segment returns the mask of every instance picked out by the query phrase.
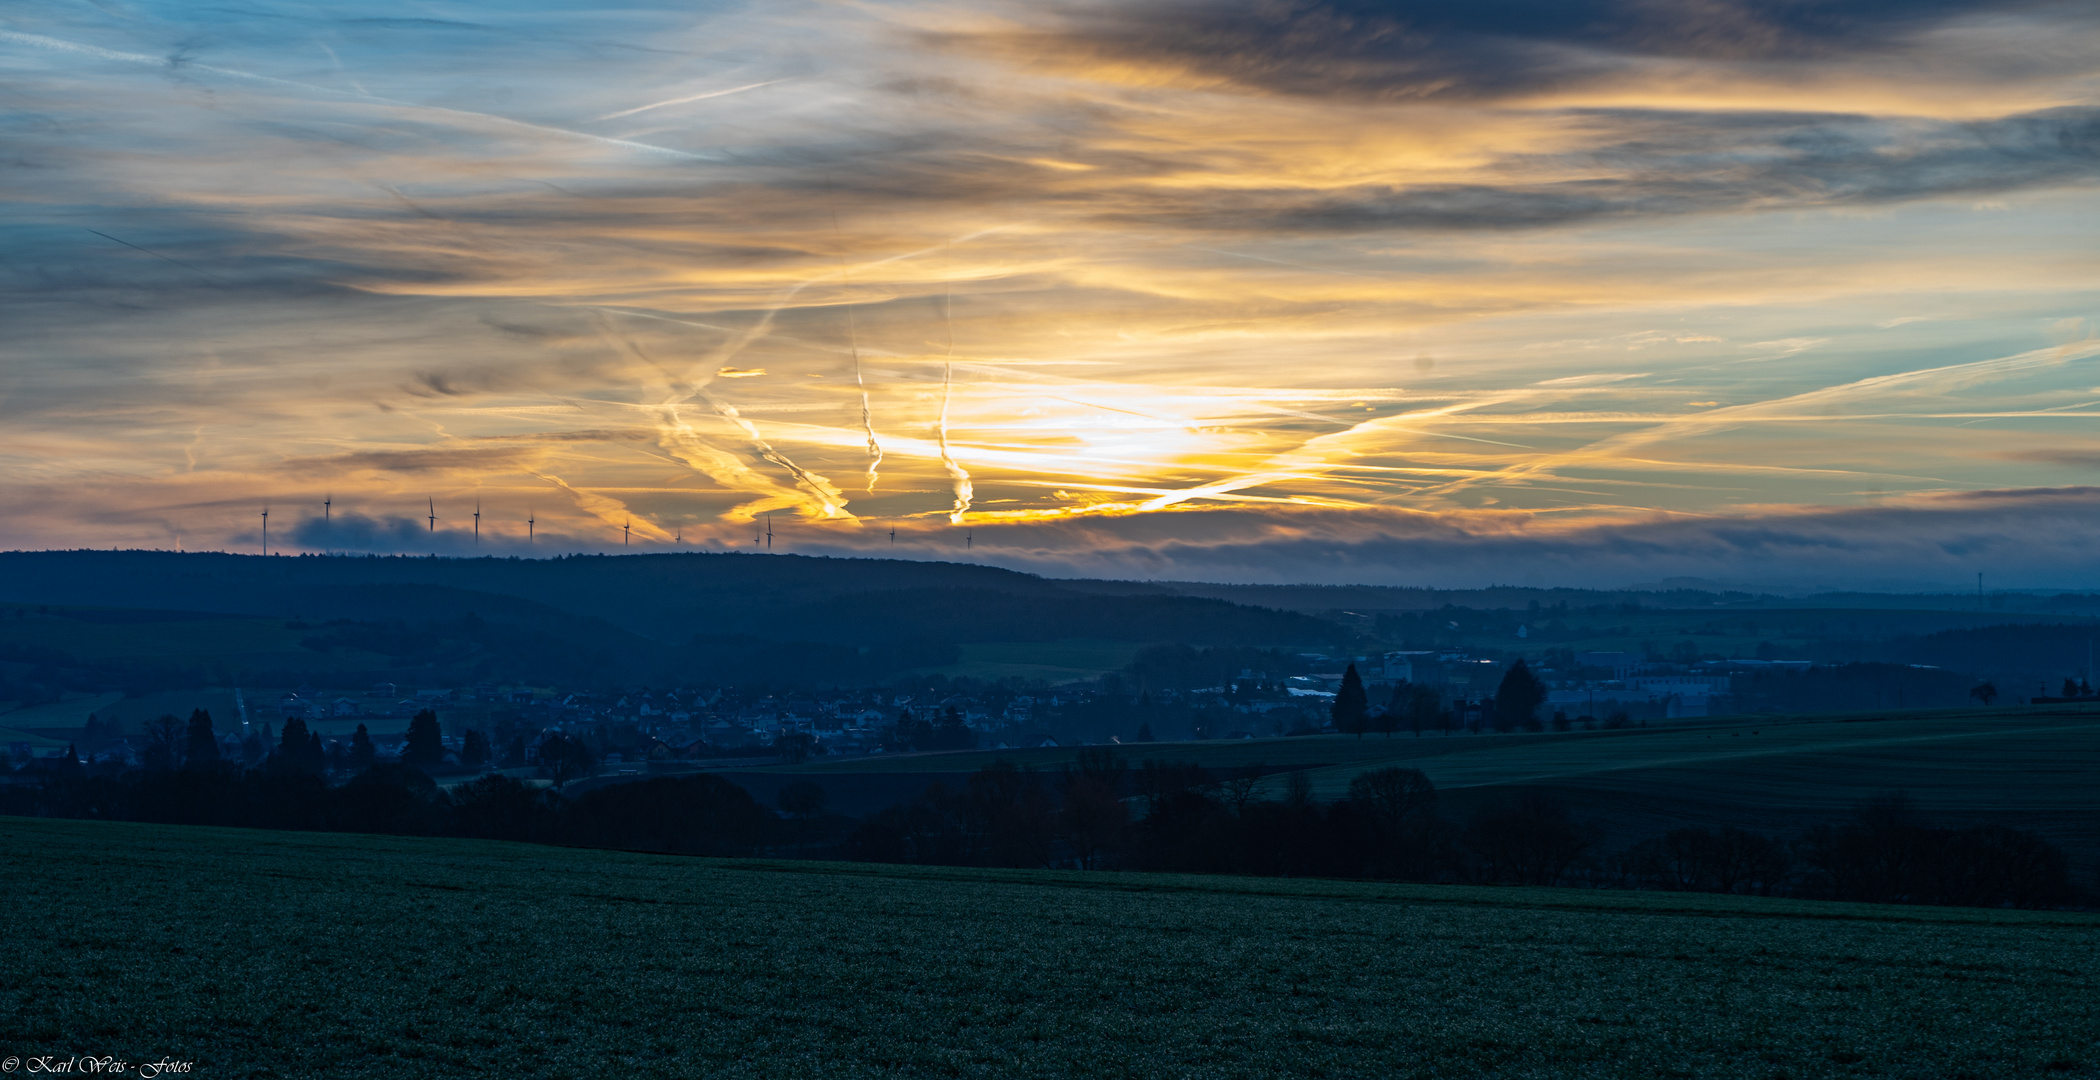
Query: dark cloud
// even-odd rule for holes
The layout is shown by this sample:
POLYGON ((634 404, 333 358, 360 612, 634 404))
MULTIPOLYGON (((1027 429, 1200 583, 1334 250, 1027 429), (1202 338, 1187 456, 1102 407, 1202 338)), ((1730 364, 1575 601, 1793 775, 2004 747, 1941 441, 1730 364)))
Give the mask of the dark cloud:
MULTIPOLYGON (((1398 229, 1524 229, 1617 218, 1885 203, 1941 197, 1974 197, 2023 189, 2089 183, 2100 178, 2100 107, 2065 107, 1970 123, 1791 114, 1717 115, 1589 110, 1570 117, 1611 131, 1597 147, 1559 159, 1572 172, 1587 165, 1589 174, 1570 180, 1402 187, 1375 185, 1322 193, 1296 188, 1247 191, 1205 191, 1201 199, 1154 199, 1117 212, 1136 220, 1209 229, 1302 232, 1398 229)), ((1554 166, 1553 159, 1512 159, 1504 165, 1554 166)))
POLYGON ((2009 452, 1997 455, 2006 460, 2023 461, 2058 465, 2077 468, 2100 468, 2100 450, 2086 449, 2044 449, 2009 452))
POLYGON ((1461 4, 1443 0, 1270 0, 1264 3, 1171 1, 1073 10, 1066 29, 1038 36, 1036 47, 1108 58, 1174 64, 1251 88, 1294 94, 1392 99, 1474 98, 1533 90, 1601 74, 1634 57, 1727 60, 1807 59, 1890 49, 1903 39, 1952 18, 2038 7, 2018 0, 1491 0, 1461 4))
POLYGON ((400 473, 418 472, 508 470, 538 455, 528 447, 475 447, 471 448, 434 448, 400 451, 366 451, 288 462, 285 467, 290 471, 309 474, 331 474, 346 470, 371 470, 400 473))
MULTIPOLYGON (((1926 589, 1958 586, 1984 570, 2003 588, 2100 588, 2089 538, 2100 525, 2100 487, 1975 492, 1919 499, 1900 505, 1735 517, 1685 517, 1569 528, 1513 517, 1419 515, 1394 512, 1221 510, 976 527, 972 558, 1049 575, 1159 580, 1476 587, 1500 584, 1622 587, 1672 576, 1704 577, 1773 587, 1926 589)), ((797 547, 799 553, 854 553, 841 547, 797 547)), ((942 549, 928 557, 954 559, 962 553, 942 549)))

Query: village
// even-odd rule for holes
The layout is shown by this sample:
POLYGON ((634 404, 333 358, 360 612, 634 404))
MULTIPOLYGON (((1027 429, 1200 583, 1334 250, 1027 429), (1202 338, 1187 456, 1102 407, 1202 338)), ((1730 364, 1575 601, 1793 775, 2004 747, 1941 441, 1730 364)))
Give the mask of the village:
MULTIPOLYGON (((1335 732, 1329 707, 1353 666, 1386 733, 1477 734, 1494 730, 1494 693, 1509 664, 1465 651, 1403 650, 1360 656, 1277 654, 1279 671, 1243 669, 1220 685, 1197 687, 1147 683, 1123 672, 1061 686, 939 678, 904 681, 885 688, 790 690, 728 686, 598 689, 489 683, 416 687, 384 682, 360 688, 302 686, 280 691, 232 691, 233 713, 213 718, 224 760, 257 764, 268 757, 291 722, 318 739, 330 774, 353 772, 359 737, 369 741, 372 760, 399 760, 411 719, 428 710, 442 725, 445 771, 537 768, 539 747, 558 734, 590 748, 594 772, 609 774, 679 771, 774 758, 844 757, 928 751, 1271 737, 1335 732)), ((1537 725, 1565 731, 1707 717, 1728 702, 1734 680, 1748 670, 1805 671, 1808 661, 1667 659, 1628 652, 1557 652, 1532 668, 1547 689, 1537 725)), ((89 716, 82 727, 10 732, 6 749, 14 766, 72 755, 89 767, 128 768, 145 762, 155 736, 152 724, 128 725, 89 716)))

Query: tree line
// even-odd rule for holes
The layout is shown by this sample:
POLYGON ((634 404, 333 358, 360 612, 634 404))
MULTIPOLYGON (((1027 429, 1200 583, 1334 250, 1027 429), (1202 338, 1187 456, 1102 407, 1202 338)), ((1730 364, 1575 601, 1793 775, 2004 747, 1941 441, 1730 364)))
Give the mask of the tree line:
MULTIPOLYGON (((182 824, 462 837, 702 855, 776 854, 898 863, 1011 867, 1051 867, 1429 882, 1608 887, 1967 906, 2055 907, 2079 901, 2063 851, 2032 833, 1994 825, 1954 829, 1928 823, 1907 799, 1890 795, 1790 839, 1734 828, 1683 828, 1614 851, 1564 803, 1537 790, 1518 790, 1457 820, 1444 815, 1435 785, 1421 771, 1391 766, 1357 775, 1342 798, 1320 801, 1303 771, 1272 771, 1255 764, 1217 774, 1191 763, 1147 758, 1133 766, 1108 747, 1084 748, 1069 767, 1042 773, 995 761, 955 788, 932 784, 918 797, 857 820, 824 814, 824 791, 808 780, 786 786, 775 814, 734 783, 706 773, 611 784, 576 794, 493 773, 443 791, 421 768, 436 743, 435 717, 412 732, 407 762, 369 763, 345 784, 329 785, 315 759, 316 741, 294 721, 266 761, 252 767, 221 758, 201 712, 184 728, 184 756, 114 775, 59 764, 0 788, 0 814, 182 824)), ((561 769, 561 751, 541 747, 546 770, 561 769)))
POLYGON ((1614 851, 1562 801, 1538 790, 1517 790, 1456 821, 1441 815, 1436 787, 1420 770, 1392 767, 1360 773, 1341 799, 1317 801, 1303 772, 1283 772, 1277 797, 1265 797, 1278 778, 1256 765, 1219 775, 1192 764, 1145 759, 1133 770, 1104 748, 1089 748, 1073 766, 1045 775, 998 762, 976 773, 958 790, 932 784, 919 799, 873 814, 843 837, 841 855, 869 861, 1022 867, 1069 866, 1171 872, 1694 891, 1873 902, 1974 906, 2057 907, 2078 900, 2062 850, 2033 833, 1992 824, 1959 829, 1934 826, 1901 794, 1877 798, 1842 820, 1813 828, 1789 839, 1736 828, 1683 828, 1614 851))

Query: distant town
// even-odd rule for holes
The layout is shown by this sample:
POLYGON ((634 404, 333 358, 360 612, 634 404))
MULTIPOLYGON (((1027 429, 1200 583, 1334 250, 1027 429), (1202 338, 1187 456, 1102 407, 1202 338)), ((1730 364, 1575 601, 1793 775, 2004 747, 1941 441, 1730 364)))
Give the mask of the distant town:
MULTIPOLYGON (((1495 694, 1510 665, 1465 651, 1401 650, 1369 655, 1275 654, 1281 671, 1243 669, 1220 686, 1136 688, 1116 676, 1052 687, 965 683, 906 692, 891 688, 782 693, 733 687, 634 687, 617 691, 483 682, 465 686, 410 687, 388 682, 357 688, 304 685, 285 691, 234 690, 235 714, 212 720, 222 759, 257 765, 278 748, 285 727, 295 722, 319 740, 328 772, 353 772, 359 735, 368 740, 374 760, 401 760, 411 719, 428 711, 442 724, 443 770, 534 769, 542 746, 554 735, 578 740, 591 750, 594 772, 676 771, 714 761, 777 757, 793 760, 938 750, 988 749, 1350 733, 1331 708, 1350 671, 1356 671, 1370 703, 1360 734, 1474 734, 1515 730, 1589 730, 1706 717, 1727 707, 1735 680, 1750 673, 1807 671, 1806 660, 1665 660, 1628 652, 1562 652, 1559 665, 1535 668, 1545 698, 1529 717, 1498 716, 1495 694)), ((145 763, 154 734, 88 718, 81 730, 46 729, 6 747, 17 767, 74 753, 84 765, 123 768, 145 763)))

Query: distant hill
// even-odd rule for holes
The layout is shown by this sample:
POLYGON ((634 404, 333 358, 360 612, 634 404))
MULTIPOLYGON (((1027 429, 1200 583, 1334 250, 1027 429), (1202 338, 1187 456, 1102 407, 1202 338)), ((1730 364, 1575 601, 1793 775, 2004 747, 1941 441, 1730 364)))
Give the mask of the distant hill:
POLYGON ((0 553, 0 602, 336 619, 423 621, 467 616, 509 623, 542 623, 557 614, 590 618, 661 641, 683 642, 698 634, 746 634, 862 645, 915 636, 958 642, 1044 640, 1067 637, 1216 644, 1313 644, 1337 638, 1334 624, 1294 614, 1156 589, 1098 590, 1001 569, 963 564, 702 553, 624 556, 578 556, 543 560, 309 556, 276 558, 208 553, 70 551, 0 553))
MULTIPOLYGON (((800 672, 843 684, 954 662, 963 644, 1071 639, 1202 645, 1329 647, 1350 642, 1354 632, 1330 620, 1139 585, 1061 582, 995 568, 960 564, 709 553, 567 557, 543 560, 309 556, 272 558, 214 553, 69 551, 0 553, 0 604, 62 607, 65 620, 118 626, 154 621, 156 612, 293 620, 312 629, 296 640, 306 652, 240 658, 242 671, 295 685, 308 673, 360 671, 381 679, 418 668, 426 679, 459 674, 570 683, 646 681, 792 681, 800 672)), ((93 643, 58 654, 26 640, 0 659, 65 667, 92 653, 126 658, 125 671, 154 670, 144 685, 179 683, 194 666, 93 643)))
POLYGON ((579 685, 691 682, 869 684, 908 671, 957 665, 964 646, 1078 641, 1276 648, 1334 653, 1386 647, 1521 651, 1642 650, 1934 664, 2027 689, 2086 668, 2088 627, 2012 632, 1985 629, 1992 624, 2086 621, 2100 600, 2090 595, 1958 597, 1842 595, 1790 599, 1685 588, 1654 592, 1521 588, 1471 590, 1060 580, 975 564, 700 552, 540 559, 245 555, 135 551, 0 552, 0 605, 47 607, 66 625, 17 625, 0 636, 0 673, 0 700, 38 701, 51 687, 152 689, 188 685, 299 685, 302 681, 496 679, 579 685), (271 625, 205 626, 207 618, 273 620, 271 625))

